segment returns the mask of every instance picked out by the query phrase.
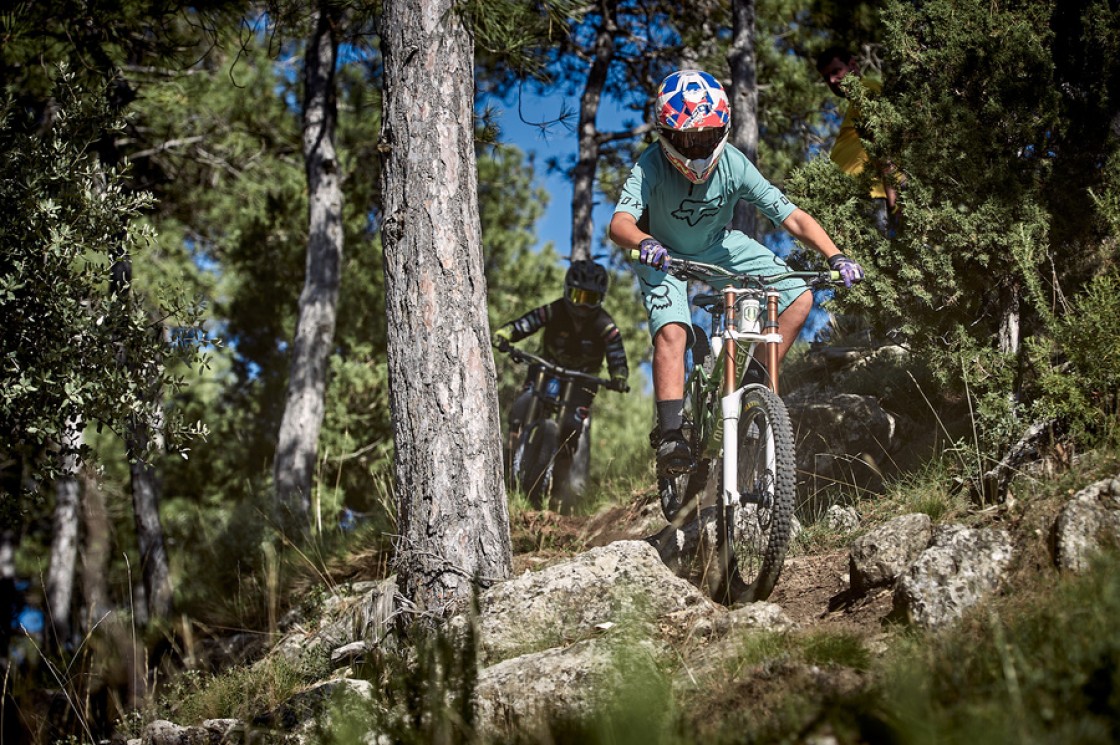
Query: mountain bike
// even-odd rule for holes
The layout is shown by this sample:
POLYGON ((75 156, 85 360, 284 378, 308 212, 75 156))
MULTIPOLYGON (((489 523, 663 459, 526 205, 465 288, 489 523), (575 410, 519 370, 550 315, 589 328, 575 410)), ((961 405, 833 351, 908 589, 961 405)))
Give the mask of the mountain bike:
MULTIPOLYGON (((699 520, 701 581, 716 602, 729 605, 768 598, 780 576, 791 534, 796 488, 794 439, 788 412, 778 393, 778 348, 783 338, 778 330, 779 292, 773 286, 784 279, 801 279, 810 290, 832 285, 840 278, 837 272, 787 272, 771 275, 737 274, 711 264, 671 256, 665 271, 686 282, 692 280, 722 289, 692 296, 692 305, 710 315, 708 329, 693 323, 692 364, 685 383, 685 434, 695 461, 692 469, 679 475, 659 478, 658 488, 664 517, 677 529, 699 520), (759 343, 766 346, 761 360, 754 356, 759 343)), ((629 252, 636 261, 637 250, 629 252)))
POLYGON ((590 407, 579 404, 600 387, 614 389, 610 380, 560 366, 534 354, 508 346, 505 350, 512 360, 530 366, 530 403, 519 431, 510 431, 505 450, 509 487, 521 489, 535 509, 540 509, 555 503, 559 511, 570 513, 575 507, 585 491, 590 468, 590 407))

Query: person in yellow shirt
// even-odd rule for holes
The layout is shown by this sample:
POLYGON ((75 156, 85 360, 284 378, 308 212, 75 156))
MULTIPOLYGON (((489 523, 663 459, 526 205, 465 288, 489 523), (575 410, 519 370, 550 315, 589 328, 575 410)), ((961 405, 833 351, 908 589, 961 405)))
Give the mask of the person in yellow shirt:
MULTIPOLYGON (((896 235, 901 222, 901 205, 898 200, 898 190, 904 183, 904 175, 891 163, 875 164, 881 178, 873 180, 870 194, 876 226, 883 235, 889 238, 896 235)), ((855 103, 849 103, 829 158, 843 171, 852 176, 860 174, 871 160, 859 137, 860 113, 855 103)), ((867 89, 876 94, 881 93, 881 85, 878 81, 861 76, 857 60, 851 52, 841 47, 830 47, 817 56, 816 64, 818 71, 832 92, 843 98, 847 97, 840 83, 847 75, 856 75, 867 89)))

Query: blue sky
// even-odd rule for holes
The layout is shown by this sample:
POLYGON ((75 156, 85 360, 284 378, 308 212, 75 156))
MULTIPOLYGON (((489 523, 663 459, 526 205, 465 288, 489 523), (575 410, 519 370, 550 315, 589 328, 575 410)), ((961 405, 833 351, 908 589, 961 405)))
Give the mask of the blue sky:
MULTIPOLYGON (((516 97, 507 103, 494 98, 488 102, 499 115, 502 140, 512 143, 527 153, 535 154, 535 185, 543 187, 551 196, 545 213, 537 225, 538 246, 551 241, 561 256, 568 255, 571 245, 571 183, 564 174, 549 171, 547 164, 548 158, 557 157, 562 163, 569 166, 577 154, 577 141, 575 131, 579 101, 577 96, 565 96, 559 91, 545 98, 525 91, 520 107, 526 120, 543 122, 557 119, 564 112, 573 112, 570 121, 553 123, 545 130, 521 120, 516 97)), ((597 195, 598 202, 593 214, 595 237, 601 236, 605 231, 614 207, 613 196, 597 195)), ((600 129, 621 127, 622 115, 605 100, 598 121, 600 129)), ((598 246, 593 244, 593 251, 598 251, 598 246)))

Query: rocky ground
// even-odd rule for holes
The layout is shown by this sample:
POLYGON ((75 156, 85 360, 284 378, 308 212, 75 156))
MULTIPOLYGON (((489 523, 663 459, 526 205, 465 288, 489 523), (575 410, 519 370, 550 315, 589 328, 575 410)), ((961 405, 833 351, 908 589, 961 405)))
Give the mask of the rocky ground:
MULTIPOLYGON (((565 516, 550 512, 523 511, 513 514, 514 575, 479 595, 477 616, 463 613, 446 624, 452 637, 473 627, 478 666, 472 694, 481 737, 529 731, 547 717, 595 717, 604 691, 616 691, 636 680, 663 676, 675 696, 695 702, 745 686, 781 710, 781 696, 792 687, 813 691, 859 690, 863 679, 860 667, 801 665, 786 656, 727 675, 726 660, 735 658, 746 634, 794 629, 800 634, 838 632, 872 655, 887 650, 901 623, 935 630, 956 623, 968 609, 1017 581, 1016 576, 1055 568, 1082 569, 1104 532, 1120 537, 1120 476, 1114 475, 1067 490, 1042 490, 1037 498, 1017 500, 1011 493, 998 507, 967 510, 937 522, 924 513, 880 514, 858 529, 840 527, 820 540, 796 540, 769 601, 728 609, 713 603, 692 584, 674 575, 647 539, 665 526, 653 494, 635 494, 628 504, 611 506, 589 516, 565 516), (619 670, 620 659, 661 660, 648 670, 619 670)), ((333 672, 254 724, 224 719, 192 726, 152 723, 145 729, 143 745, 188 741, 185 737, 221 731, 222 742, 235 742, 231 734, 284 722, 285 742, 306 742, 302 735, 340 688, 367 702, 374 695, 359 670, 371 656, 381 656, 399 597, 392 579, 363 581, 358 577, 336 587, 318 618, 290 618, 283 639, 266 656, 300 662, 310 653, 330 659, 333 672)), ((706 726, 703 716, 689 726, 706 726)))
MULTIPOLYGON (((844 629, 871 637, 879 634, 893 605, 889 588, 867 594, 851 592, 849 578, 849 554, 847 548, 811 554, 792 555, 787 559, 770 601, 781 606, 789 618, 802 628, 817 626, 844 629)), ((526 512, 514 517, 512 526, 515 546, 514 573, 537 568, 579 552, 619 540, 642 540, 660 528, 654 495, 637 495, 633 503, 624 507, 611 507, 593 515, 565 516, 550 512, 526 512)))

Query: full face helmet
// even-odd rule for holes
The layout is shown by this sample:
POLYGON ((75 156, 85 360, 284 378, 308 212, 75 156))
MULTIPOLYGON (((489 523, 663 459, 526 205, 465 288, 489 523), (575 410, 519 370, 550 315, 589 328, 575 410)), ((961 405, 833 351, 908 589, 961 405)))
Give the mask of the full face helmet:
POLYGON ((662 150, 668 161, 693 184, 704 183, 714 170, 727 142, 730 126, 730 104, 722 85, 710 74, 697 70, 683 70, 671 74, 660 84, 655 105, 657 130, 662 150))
POLYGON ((608 289, 608 273, 602 266, 590 260, 578 260, 573 262, 568 269, 565 278, 564 299, 569 309, 576 315, 587 315, 600 307, 608 289))

